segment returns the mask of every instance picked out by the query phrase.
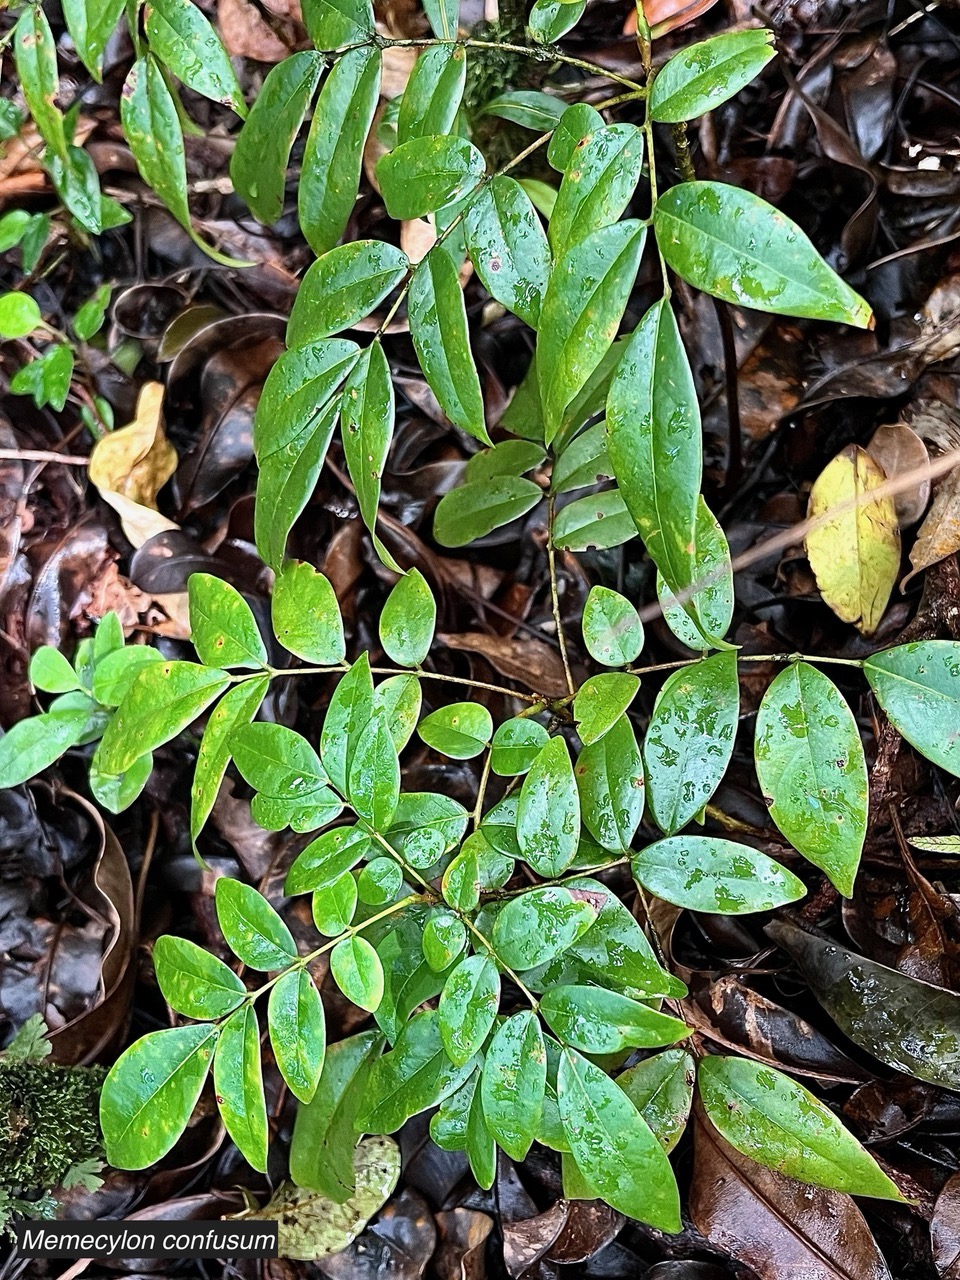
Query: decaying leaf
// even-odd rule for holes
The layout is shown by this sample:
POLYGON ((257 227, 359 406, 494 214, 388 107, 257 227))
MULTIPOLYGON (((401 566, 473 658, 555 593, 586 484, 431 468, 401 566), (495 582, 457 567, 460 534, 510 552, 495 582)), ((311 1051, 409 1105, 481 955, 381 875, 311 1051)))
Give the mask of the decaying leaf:
POLYGON ((911 572, 903 579, 903 588, 919 572, 955 553, 960 547, 960 466, 942 478, 937 487, 932 506, 918 531, 915 543, 910 552, 911 572))
MULTIPOLYGON (((921 470, 929 463, 929 453, 925 444, 913 429, 903 422, 881 425, 874 433, 867 447, 868 454, 878 464, 888 480, 921 470)), ((928 476, 892 496, 901 528, 910 527, 921 518, 929 503, 932 484, 928 476)))
POLYGON ((118 512, 126 535, 135 547, 140 547, 148 538, 165 529, 177 529, 177 525, 160 514, 156 508, 157 495, 176 469, 178 459, 176 452, 165 436, 162 421, 163 385, 150 381, 143 386, 138 399, 136 417, 132 423, 106 435, 96 443, 90 457, 89 476, 105 501, 118 512))
POLYGON ((824 600, 843 621, 855 624, 864 635, 871 635, 879 624, 895 584, 900 564, 900 540, 896 510, 891 497, 864 498, 887 479, 879 465, 860 447, 851 445, 840 452, 819 475, 811 491, 807 516, 818 520, 836 509, 836 514, 810 530, 805 540, 806 552, 824 600))

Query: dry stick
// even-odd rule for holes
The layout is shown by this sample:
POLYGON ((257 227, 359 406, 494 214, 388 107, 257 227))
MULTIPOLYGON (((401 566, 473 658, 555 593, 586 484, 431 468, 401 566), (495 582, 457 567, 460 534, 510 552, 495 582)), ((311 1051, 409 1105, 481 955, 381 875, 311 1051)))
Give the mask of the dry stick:
POLYGON ((2 448, 0 452, 0 460, 51 462, 58 462, 68 466, 87 467, 90 461, 89 457, 77 455, 60 454, 52 451, 25 449, 10 449, 2 448))

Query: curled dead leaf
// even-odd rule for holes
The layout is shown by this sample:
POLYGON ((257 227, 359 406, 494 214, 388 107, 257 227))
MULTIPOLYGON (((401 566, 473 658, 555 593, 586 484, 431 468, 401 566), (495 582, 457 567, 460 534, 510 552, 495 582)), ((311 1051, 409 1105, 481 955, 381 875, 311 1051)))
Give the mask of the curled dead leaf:
MULTIPOLYGON (((867 452, 881 468, 887 479, 922 470, 929 463, 929 453, 923 441, 911 427, 903 422, 879 426, 867 446, 867 452)), ((931 484, 929 476, 922 476, 916 484, 895 494, 894 501, 900 527, 905 528, 915 524, 922 516, 930 500, 931 484)))
POLYGON ((449 648, 481 654, 500 675, 516 680, 531 690, 547 697, 562 697, 567 691, 564 669, 560 655, 547 644, 536 640, 513 638, 476 632, 437 634, 437 641, 449 648))
POLYGON ((136 548, 150 537, 164 529, 177 529, 176 525, 156 510, 157 494, 177 468, 177 454, 166 438, 162 423, 163 385, 155 382, 147 382, 138 397, 136 416, 133 422, 104 436, 96 443, 90 457, 89 476, 105 501, 118 512, 125 534, 136 548))
POLYGON ((937 486, 933 503, 917 534, 916 540, 910 554, 912 570, 902 581, 902 589, 919 572, 960 550, 960 467, 955 467, 937 486))

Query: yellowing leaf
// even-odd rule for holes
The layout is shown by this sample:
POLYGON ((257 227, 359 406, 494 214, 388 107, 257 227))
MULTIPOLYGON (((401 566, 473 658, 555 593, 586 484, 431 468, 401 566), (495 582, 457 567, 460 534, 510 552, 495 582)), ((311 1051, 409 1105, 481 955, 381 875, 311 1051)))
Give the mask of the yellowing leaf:
POLYGON ((808 532, 805 542, 807 554, 825 603, 844 621, 854 623, 865 636, 877 629, 895 583, 900 565, 900 539, 895 505, 891 497, 868 497, 886 480, 883 471, 863 449, 850 445, 838 454, 817 478, 810 495, 808 517, 821 521, 808 532))
POLYGON ((119 513, 125 534, 135 547, 141 546, 148 538, 165 529, 175 529, 179 527, 157 511, 156 499, 159 491, 175 471, 178 460, 176 452, 165 436, 162 423, 163 385, 150 381, 142 389, 138 398, 136 418, 132 423, 105 436, 97 442, 91 454, 89 474, 104 500, 119 513))

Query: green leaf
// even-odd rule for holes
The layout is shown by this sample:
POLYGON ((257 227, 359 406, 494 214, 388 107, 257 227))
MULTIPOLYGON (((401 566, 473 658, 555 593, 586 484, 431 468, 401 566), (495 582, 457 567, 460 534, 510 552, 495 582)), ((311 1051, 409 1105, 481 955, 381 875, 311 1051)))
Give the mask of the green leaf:
POLYGON ((306 429, 315 423, 357 362, 360 350, 354 342, 338 337, 286 352, 273 366, 264 385, 255 420, 254 439, 258 462, 262 465, 273 453, 299 446, 306 429))
POLYGON ((479 379, 470 346, 465 305, 457 268, 451 257, 442 247, 430 251, 418 266, 412 277, 408 299, 408 310, 411 335, 421 368, 443 411, 452 422, 483 443, 490 444, 484 419, 484 408, 479 379))
POLYGON ((509 777, 526 773, 549 738, 547 730, 540 724, 528 718, 516 717, 499 724, 492 739, 491 766, 493 773, 498 776, 509 777))
POLYGON ((275 65, 268 73, 237 139, 229 170, 234 187, 260 222, 268 226, 274 224, 283 212, 286 172, 291 150, 324 68, 324 60, 316 51, 306 50, 291 55, 275 65))
POLYGON ((590 135, 605 127, 605 121, 601 114, 592 106, 584 102, 579 102, 567 107, 563 113, 548 146, 547 156, 549 164, 560 173, 565 172, 578 145, 590 135))
POLYGON ((200 659, 207 666, 227 668, 263 668, 268 656, 251 609, 239 592, 227 582, 211 574, 193 573, 188 579, 191 638, 200 659))
POLYGON ((564 447, 554 466, 551 487, 553 493, 558 494, 594 485, 602 481, 613 478, 613 468, 606 448, 606 425, 601 421, 574 438, 572 442, 564 447))
POLYGON ((341 613, 334 589, 326 577, 305 561, 286 561, 276 578, 272 600, 272 622, 276 637, 289 652, 311 663, 333 666, 342 662, 346 652, 341 613))
POLYGON ((502 886, 509 878, 514 868, 514 859, 498 851, 488 841, 483 830, 473 833, 464 843, 461 850, 451 861, 444 872, 441 884, 444 900, 458 911, 473 912, 478 905, 481 892, 502 886))
POLYGON ((382 715, 372 718, 359 736, 349 772, 348 797, 358 816, 368 821, 374 830, 381 833, 387 829, 395 812, 400 792, 400 769, 396 747, 385 719, 382 715))
POLYGON ((401 99, 397 121, 398 144, 403 144, 415 138, 449 134, 454 124, 462 100, 466 77, 467 60, 466 49, 459 45, 448 46, 437 45, 426 49, 417 58, 401 99))
POLYGON ((381 58, 380 50, 369 46, 349 50, 336 61, 319 94, 305 148, 298 194, 299 221, 303 233, 314 252, 319 256, 333 247, 344 232, 358 193, 364 147, 379 97, 381 58))
POLYGON ((596 1054, 614 1053, 629 1047, 650 1048, 673 1044, 689 1035, 690 1031, 684 1022, 655 1011, 650 1006, 620 994, 594 986, 562 985, 548 989, 540 1000, 540 1013, 562 1042, 587 1053, 596 1054))
POLYGON ((49 163, 50 177, 63 203, 84 229, 94 234, 100 234, 103 230, 103 211, 104 203, 97 172, 89 153, 68 144, 66 157, 52 156, 49 163))
POLYGON ((739 717, 739 684, 735 651, 722 652, 670 674, 657 696, 644 743, 644 761, 651 812, 659 828, 669 837, 682 829, 709 802, 724 775, 731 758, 739 717))
POLYGON ((228 55, 210 22, 192 0, 151 0, 145 11, 145 29, 152 51, 163 65, 193 91, 212 100, 230 106, 243 118, 247 113, 246 104, 228 55))
POLYGON ((806 1183, 856 1195, 902 1200, 903 1196, 873 1158, 815 1095, 791 1078, 765 1064, 734 1057, 709 1055, 701 1060, 697 1071, 698 1089, 708 1117, 726 1141, 753 1160, 784 1175, 806 1183))
POLYGON ((143 755, 173 738, 201 714, 230 685, 229 677, 222 671, 187 662, 165 661, 160 663, 150 662, 140 671, 106 730, 100 750, 100 766, 106 772, 123 773, 143 755))
POLYGON ((58 649, 44 644, 33 653, 29 666, 29 678, 34 687, 46 692, 59 693, 80 689, 81 685, 72 666, 66 657, 58 649))
POLYGON ((575 898, 565 886, 553 885, 529 890, 509 899, 497 914, 491 939, 496 955, 508 967, 522 971, 548 962, 563 952, 592 925, 596 918, 596 909, 589 901, 575 898))
POLYGON ((695 1059, 686 1049, 666 1049, 622 1073, 616 1079, 616 1083, 627 1095, 668 1153, 674 1148, 685 1131, 692 1102, 695 1076, 695 1059))
POLYGON ((381 643, 390 660, 402 666, 419 666, 429 654, 435 628, 437 609, 432 592, 421 572, 414 567, 401 577, 390 592, 380 617, 379 632, 381 643))
POLYGON ((341 679, 331 698, 321 733, 320 746, 321 758, 334 786, 342 793, 346 792, 348 774, 360 735, 372 716, 374 696, 368 653, 364 652, 341 679))
POLYGON ((102 81, 102 60, 106 46, 117 25, 124 7, 124 0, 63 0, 63 12, 66 23, 79 57, 98 83, 102 81))
POLYGON ((268 1026, 273 1053, 284 1081, 301 1103, 309 1103, 316 1093, 324 1061, 326 1038, 324 1012, 320 997, 312 978, 305 969, 296 969, 283 975, 270 992, 268 1011, 268 1026))
POLYGON ((563 1049, 558 1075, 558 1101, 563 1127, 578 1169, 595 1192, 616 1210, 668 1232, 681 1231, 679 1195, 673 1172, 663 1148, 628 1096, 605 1072, 571 1049, 563 1049))
POLYGON ((173 1010, 189 1018, 208 1021, 222 1018, 236 1010, 248 994, 240 978, 222 961, 203 948, 186 939, 164 934, 157 940, 152 953, 157 980, 164 998, 173 1010))
POLYGON ((761 788, 773 819, 790 843, 808 860, 822 869, 843 896, 851 896, 867 827, 868 782, 864 753, 857 725, 848 704, 831 680, 811 665, 801 662, 790 665, 776 677, 763 697, 756 719, 755 760, 761 788))
POLYGON ((557 263, 547 288, 541 313, 537 353, 537 365, 547 444, 555 438, 563 422, 564 410, 585 385, 614 340, 636 276, 645 237, 645 226, 637 220, 628 220, 598 229, 568 250, 557 263))
POLYGON ((633 701, 640 687, 640 678, 627 672, 608 672, 589 678, 578 690, 573 703, 573 711, 579 737, 584 745, 588 746, 600 740, 625 713, 633 701))
POLYGON ((523 857, 536 872, 545 877, 555 877, 568 867, 576 852, 580 827, 580 807, 576 783, 567 746, 561 737, 551 739, 541 750, 527 774, 521 790, 517 813, 517 836, 523 857))
POLYGON ((359 240, 330 249, 314 262, 305 274, 298 290, 288 325, 286 339, 289 347, 298 347, 313 343, 349 328, 372 312, 402 280, 410 265, 407 255, 394 246, 377 240, 359 240))
POLYGON ((719 524, 701 496, 698 500, 694 536, 694 584, 701 584, 693 595, 688 607, 679 605, 659 572, 657 576, 657 593, 667 625, 682 643, 695 650, 703 650, 717 646, 728 630, 733 616, 734 592, 731 557, 726 538, 719 524), (691 613, 697 618, 696 624, 691 613))
POLYGON ((512 90, 497 96, 486 103, 479 114, 498 117, 532 130, 540 134, 555 128, 568 108, 563 99, 545 92, 533 90, 512 90))
POLYGON ((262 1074, 258 1020, 253 1006, 249 1005, 235 1013, 224 1024, 214 1057, 214 1086, 220 1114, 229 1135, 247 1161, 257 1170, 266 1172, 268 1139, 266 1107, 262 1074))
POLYGON ((380 958, 371 944, 361 936, 352 936, 337 943, 330 955, 330 967, 333 978, 344 995, 354 1004, 372 1013, 379 1007, 384 991, 384 976, 380 958))
POLYGON ((418 726, 418 734, 427 745, 452 759, 469 759, 479 754, 490 742, 493 732, 493 720, 487 708, 475 702, 459 702, 440 708, 423 719, 418 726))
POLYGON ((325 51, 363 42, 373 34, 375 27, 372 0, 302 0, 303 17, 311 41, 318 50, 325 51))
POLYGON ((39 306, 30 295, 19 292, 9 292, 0 296, 0 338, 11 339, 25 337, 42 324, 42 317, 39 306))
POLYGON ((441 992, 446 976, 445 972, 435 973, 423 958, 422 945, 423 926, 430 912, 425 906, 410 906, 382 926, 369 929, 368 936, 374 943, 384 969, 385 988, 383 999, 375 1015, 377 1023, 392 1042, 396 1042, 411 1013, 441 992))
POLYGON ((100 1121, 109 1162, 117 1169, 141 1169, 157 1162, 169 1152, 185 1129, 206 1079, 220 1030, 214 1026, 199 1024, 152 1032, 143 1037, 123 1053, 106 1075, 100 1101, 100 1121))
POLYGON ((163 654, 149 645, 128 645, 106 655, 96 663, 92 683, 94 696, 104 706, 119 706, 144 668, 149 665, 164 662, 163 654))
POLYGON ((309 803, 326 787, 329 780, 314 750, 302 735, 281 724, 259 722, 241 727, 230 739, 230 746, 238 769, 246 782, 256 790, 270 797, 302 800, 309 803))
POLYGON ((218 920, 223 935, 234 954, 248 966, 261 971, 285 969, 298 958, 297 947, 288 929, 274 909, 256 889, 229 877, 219 877, 215 887, 215 901, 218 920))
POLYGON ((645 797, 643 763, 633 728, 626 716, 622 714, 600 739, 582 749, 574 769, 580 800, 583 824, 602 849, 618 854, 628 850, 642 817, 645 797))
POLYGON ((486 1052, 480 1088, 484 1118, 489 1132, 512 1160, 520 1161, 525 1158, 539 1129, 546 1084, 546 1054, 543 1035, 535 1014, 525 1010, 506 1019, 498 1029, 486 1052))
POLYGON ((578 141, 567 164, 549 226, 549 241, 554 257, 559 260, 570 249, 598 229, 616 223, 632 197, 641 173, 644 151, 642 130, 631 124, 602 125, 578 141))
POLYGON ((957 726, 960 721, 960 643, 952 641, 928 640, 899 646, 873 655, 865 660, 864 671, 878 702, 897 731, 924 756, 952 774, 960 776, 960 738, 957 734, 957 726))
POLYGON ((331 938, 339 936, 350 926, 357 908, 358 898, 357 880, 350 871, 345 871, 329 884, 323 885, 313 892, 311 907, 315 925, 320 933, 331 938))
POLYGON ((374 847, 367 833, 356 826, 339 827, 324 833, 311 842, 296 858, 287 875, 284 888, 285 893, 290 896, 312 891, 333 883, 371 853, 374 847))
POLYGON ((467 139, 453 135, 413 137, 382 157, 377 165, 377 176, 389 216, 398 220, 408 220, 427 216, 466 196, 478 186, 485 172, 484 157, 467 139))
POLYGON ((546 457, 545 451, 537 444, 523 439, 508 439, 490 448, 479 451, 468 460, 464 472, 465 482, 470 483, 493 480, 505 476, 518 476, 541 465, 546 457))
POLYGON ((693 911, 729 915, 769 910, 803 897, 806 891, 802 882, 773 859, 747 845, 708 836, 674 836, 653 843, 634 855, 631 863, 635 879, 648 890, 664 900, 693 911))
POLYGON ((675 123, 694 119, 711 111, 734 96, 755 77, 775 55, 774 32, 764 28, 725 33, 687 47, 669 59, 657 74, 650 92, 650 116, 657 122, 675 123))
POLYGON ((470 1111, 479 1086, 480 1072, 476 1070, 457 1091, 444 1100, 431 1120, 429 1130, 431 1139, 442 1149, 449 1151, 466 1149, 468 1127, 470 1111))
POLYGON ((474 1068, 473 1061, 458 1067, 451 1062, 444 1051, 436 1011, 427 1011, 417 1015, 404 1025, 394 1048, 377 1061, 370 1072, 357 1119, 358 1128, 365 1132, 396 1132, 410 1117, 438 1104, 463 1084, 474 1068))
POLYGON ((438 1024, 445 1051, 452 1062, 459 1066, 471 1061, 483 1045, 492 1027, 498 1010, 500 993, 500 977, 494 962, 489 956, 474 955, 461 961, 447 978, 438 1006, 438 1024))
POLYGON ((449 912, 439 910, 430 916, 424 926, 422 941, 423 955, 431 969, 436 973, 447 970, 465 948, 467 939, 466 927, 461 919, 449 912))
POLYGON ((251 815, 256 823, 265 830, 282 831, 288 826, 298 833, 312 832, 328 824, 339 816, 343 808, 342 802, 329 789, 310 794, 305 800, 271 797, 257 793, 250 799, 251 815))
POLYGON ((550 249, 540 220, 528 196, 514 179, 503 175, 494 178, 468 208, 464 224, 468 251, 482 283, 493 298, 536 330, 551 268, 550 249))
POLYGON ((607 666, 625 666, 635 661, 642 650, 644 639, 642 623, 635 607, 618 592, 601 586, 592 586, 584 606, 582 625, 585 647, 595 660, 607 666))
POLYGON ((51 347, 40 357, 21 367, 10 381, 10 390, 15 394, 30 394, 39 409, 49 405, 58 412, 62 411, 69 393, 74 367, 74 355, 70 346, 64 344, 51 347))
POLYGON ((56 58, 56 46, 48 20, 41 5, 27 5, 17 22, 13 37, 16 71, 29 112, 47 146, 53 154, 66 161, 67 143, 63 115, 55 104, 60 89, 56 58))
POLYGON ((412 672, 391 677, 381 683, 374 691, 373 715, 383 715, 398 754, 406 746, 412 736, 420 716, 422 697, 419 679, 412 672))
POLYGON ((447 41, 455 39, 458 32, 459 0, 424 0, 423 7, 433 32, 439 39, 447 41))
POLYGON ((385 565, 398 573, 401 568, 376 536, 376 524, 381 488, 381 479, 393 436, 395 417, 395 398, 389 366, 380 342, 376 341, 364 350, 349 376, 344 388, 341 411, 342 419, 341 435, 348 472, 355 488, 361 516, 372 537, 376 552, 385 565))
POLYGON ((102 329, 111 296, 111 285, 103 285, 78 309, 71 323, 76 336, 82 341, 88 341, 102 329))
POLYGON ((133 764, 122 775, 106 774, 100 771, 96 752, 90 764, 89 784, 91 792, 98 803, 113 813, 121 812, 130 806, 143 790, 150 776, 153 766, 153 753, 147 753, 133 764))
POLYGON ((336 426, 339 412, 339 401, 324 405, 317 417, 311 418, 299 436, 284 447, 261 460, 255 511, 255 536, 258 549, 265 560, 275 569, 279 569, 283 561, 288 535, 312 495, 336 426))
POLYGON ((669 299, 661 299, 646 314, 630 340, 618 366, 607 399, 608 450, 622 495, 649 553, 672 591, 677 592, 691 586, 695 580, 694 536, 702 469, 702 445, 699 407, 692 375, 669 299))
POLYGON ((688 283, 727 302, 777 314, 830 320, 868 329, 872 323, 872 309, 826 263, 800 228, 766 201, 748 191, 720 182, 697 181, 680 183, 659 197, 654 212, 654 227, 659 248, 668 265, 688 283))
POLYGON ((459 844, 465 832, 469 816, 463 806, 455 800, 444 795, 428 792, 403 792, 400 797, 391 825, 385 834, 390 843, 405 860, 418 869, 427 869, 433 862, 425 863, 420 855, 422 835, 427 832, 435 833, 438 842, 430 848, 439 850, 434 860, 459 844))
POLYGON ((575 26, 586 10, 586 0, 575 0, 571 3, 566 0, 535 0, 528 17, 529 34, 538 42, 546 44, 555 43, 575 26))
POLYGON ((451 490, 442 497, 436 509, 434 524, 434 536, 441 545, 449 547, 463 546, 480 538, 524 515, 539 503, 544 494, 536 483, 518 476, 500 476, 492 479, 472 482, 451 490))
POLYGON ((99 622, 94 638, 94 659, 98 664, 110 654, 124 648, 124 632, 118 616, 112 609, 99 622))

